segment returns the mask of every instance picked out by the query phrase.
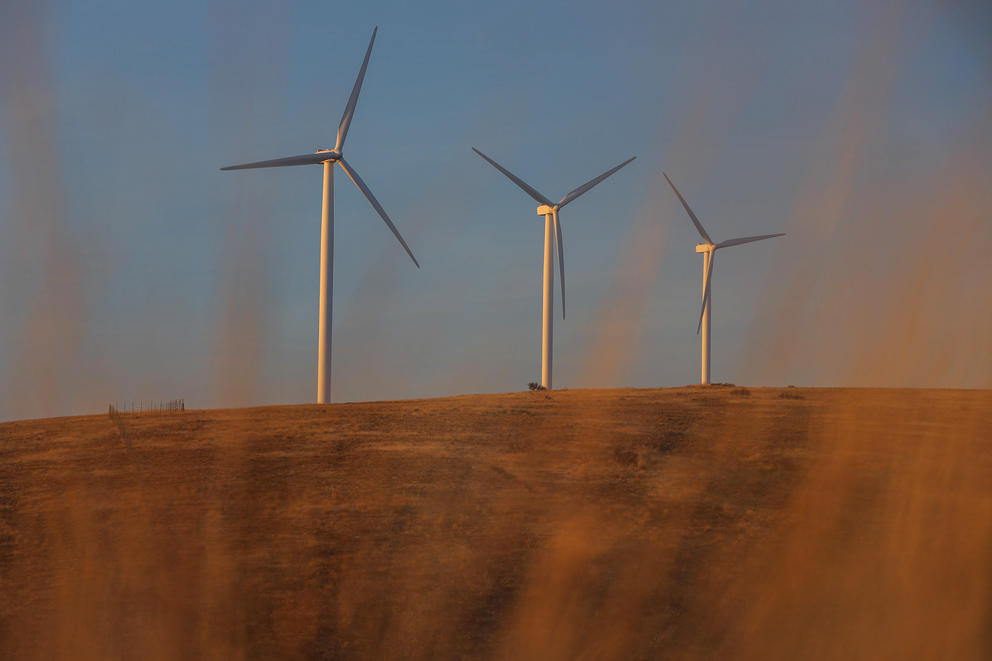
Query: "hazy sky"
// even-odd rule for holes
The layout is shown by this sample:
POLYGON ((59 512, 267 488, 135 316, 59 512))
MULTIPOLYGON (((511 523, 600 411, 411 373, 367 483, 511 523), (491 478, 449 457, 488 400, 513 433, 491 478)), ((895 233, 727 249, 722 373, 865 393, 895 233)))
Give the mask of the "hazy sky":
POLYGON ((784 231, 788 237, 721 251, 714 269, 713 380, 757 384, 992 387, 992 205, 992 21, 983 1, 962 2, 485 2, 409 3, 255 2, 11 2, 0 13, 0 419, 101 411, 111 401, 184 397, 193 408, 310 401, 315 397, 321 170, 318 166, 220 173, 223 165, 304 153, 332 142, 373 26, 380 29, 345 152, 406 237, 423 268, 418 271, 352 183, 339 172, 336 190, 333 392, 338 401, 519 390, 540 376, 540 295, 543 225, 531 200, 469 149, 475 145, 553 199, 634 154, 638 160, 564 210, 568 320, 555 320, 555 385, 561 387, 682 385, 699 380, 699 340, 696 331, 701 266, 694 229, 660 174, 668 171, 714 239, 784 231))

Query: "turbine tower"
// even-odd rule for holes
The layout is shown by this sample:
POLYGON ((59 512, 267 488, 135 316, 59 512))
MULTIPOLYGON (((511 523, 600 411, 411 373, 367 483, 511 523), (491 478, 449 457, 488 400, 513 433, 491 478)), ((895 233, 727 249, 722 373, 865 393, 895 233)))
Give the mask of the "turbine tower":
POLYGON ((556 205, 545 196, 474 147, 475 152, 512 181, 538 203, 537 214, 545 217, 543 283, 542 363, 541 385, 548 389, 552 389, 553 319, 553 270, 554 255, 553 238, 557 245, 558 260, 561 281, 562 309, 563 320, 565 316, 565 292, 562 231, 559 219, 559 210, 631 162, 636 156, 629 159, 568 193, 556 205))
POLYGON ((377 26, 373 31, 365 56, 339 125, 335 146, 331 149, 318 148, 314 153, 224 167, 220 170, 232 170, 318 164, 323 165, 323 193, 321 227, 320 284, 318 311, 318 338, 317 403, 327 403, 331 402, 331 368, 333 245, 333 185, 334 165, 338 164, 359 189, 398 240, 418 268, 419 264, 405 241, 376 198, 357 172, 343 157, 343 149, 350 125, 352 121, 377 31, 377 26))
POLYGON ((666 173, 662 173, 677 196, 704 242, 696 246, 696 252, 703 254, 703 286, 702 303, 699 322, 697 326, 697 335, 702 331, 701 354, 701 384, 710 385, 710 296, 713 266, 715 259, 715 252, 719 249, 777 237, 784 236, 784 233, 754 236, 732 239, 718 243, 714 243, 703 227, 698 219, 666 173))

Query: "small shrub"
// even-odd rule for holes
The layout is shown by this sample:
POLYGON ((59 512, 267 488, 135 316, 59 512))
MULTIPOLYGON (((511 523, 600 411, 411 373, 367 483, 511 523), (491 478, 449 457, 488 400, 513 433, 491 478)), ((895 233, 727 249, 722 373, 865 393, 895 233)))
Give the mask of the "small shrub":
POLYGON ((779 398, 783 399, 798 400, 804 400, 805 398, 804 396, 798 393, 784 392, 779 394, 779 398))
POLYGON ((639 455, 633 450, 617 448, 614 453, 616 461, 620 464, 626 466, 631 466, 639 464, 639 455))
POLYGON ((539 383, 535 382, 531 382, 527 384, 530 391, 538 391, 547 390, 544 386, 539 383))

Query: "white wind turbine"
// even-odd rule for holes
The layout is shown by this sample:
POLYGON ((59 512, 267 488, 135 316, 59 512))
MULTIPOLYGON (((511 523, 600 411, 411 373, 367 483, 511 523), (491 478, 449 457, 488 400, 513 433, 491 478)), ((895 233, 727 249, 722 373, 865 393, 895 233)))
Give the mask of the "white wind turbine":
POLYGON ((548 389, 552 389, 553 317, 553 249, 552 234, 557 244, 558 258, 561 282, 562 302, 562 314, 565 319, 565 295, 562 233, 559 218, 559 209, 577 198, 622 168, 637 157, 631 158, 568 193, 556 205, 545 196, 474 147, 474 151, 507 177, 541 205, 537 207, 537 214, 545 217, 543 284, 542 363, 541 385, 548 389))
POLYGON ((704 242, 696 246, 696 253, 703 253, 703 286, 702 303, 700 317, 697 327, 697 335, 702 329, 701 356, 701 383, 705 385, 710 383, 710 296, 713 266, 716 250, 727 247, 783 236, 783 233, 745 237, 733 239, 714 244, 696 216, 670 179, 667 174, 662 173, 685 209, 704 242))
POLYGON ((393 233, 418 268, 419 264, 405 241, 378 201, 354 168, 344 160, 342 151, 355 110, 377 31, 377 26, 373 32, 362 65, 340 122, 334 149, 318 148, 315 153, 225 167, 220 170, 230 170, 319 164, 323 164, 323 191, 321 231, 320 286, 319 292, 318 331, 317 403, 329 403, 331 399, 330 363, 331 359, 333 253, 333 183, 334 165, 338 164, 361 191, 368 201, 393 233))

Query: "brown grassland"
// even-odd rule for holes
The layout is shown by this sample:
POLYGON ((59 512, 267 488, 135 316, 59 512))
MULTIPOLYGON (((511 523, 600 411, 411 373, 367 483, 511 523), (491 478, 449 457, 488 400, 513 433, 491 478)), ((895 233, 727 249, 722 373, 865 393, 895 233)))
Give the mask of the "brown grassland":
POLYGON ((992 659, 992 391, 748 388, 713 386, 669 389, 553 391, 323 406, 304 405, 140 415, 126 418, 127 443, 106 415, 0 423, 0 658, 143 659, 239 658, 556 659, 719 658, 756 659, 992 659))

